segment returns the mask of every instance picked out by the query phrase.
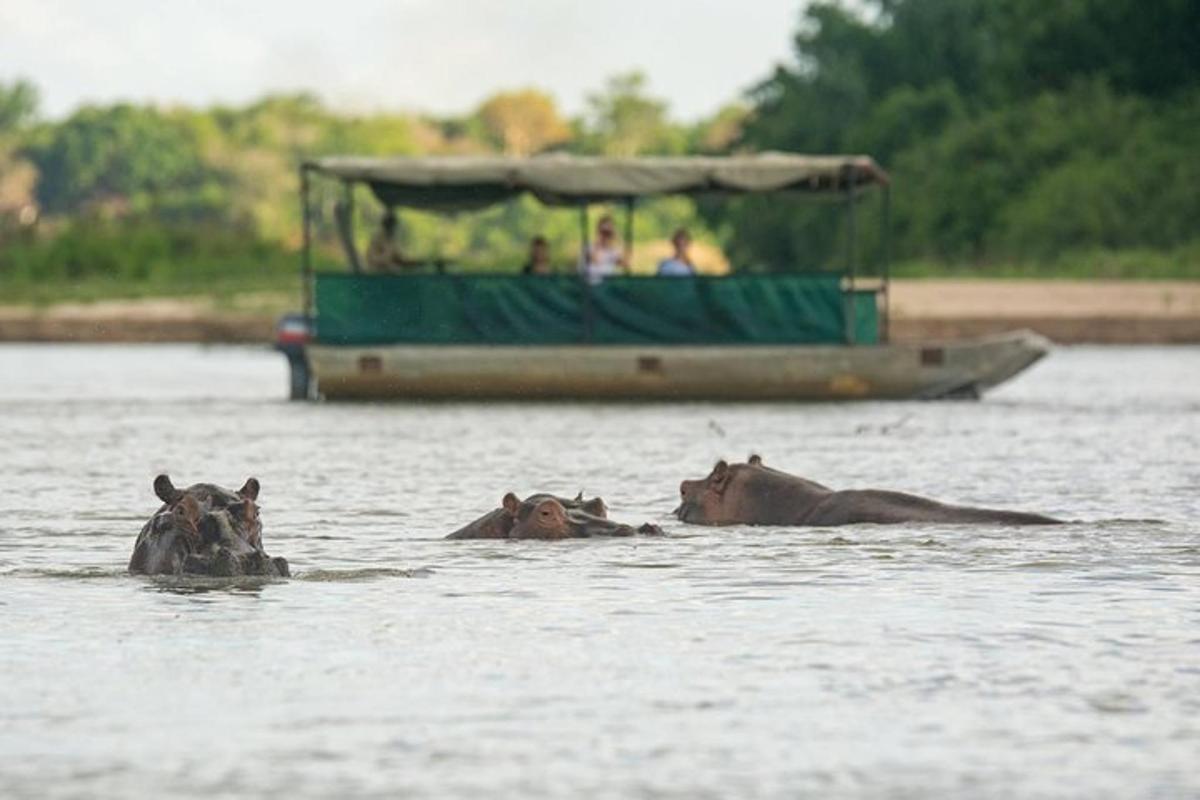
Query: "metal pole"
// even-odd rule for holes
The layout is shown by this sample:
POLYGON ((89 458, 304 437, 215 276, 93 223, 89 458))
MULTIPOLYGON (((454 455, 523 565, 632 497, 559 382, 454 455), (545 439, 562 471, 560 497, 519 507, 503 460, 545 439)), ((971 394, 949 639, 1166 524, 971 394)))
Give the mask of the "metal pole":
POLYGON ((628 264, 626 268, 627 275, 632 267, 632 259, 634 239, 634 216, 635 198, 631 196, 626 198, 625 203, 626 216, 625 235, 625 251, 628 264))
POLYGON ((580 218, 582 246, 579 268, 579 276, 582 286, 583 340, 589 343, 592 339, 593 318, 592 308, 591 287, 587 270, 590 246, 588 205, 585 201, 580 207, 580 218))
POLYGON ((589 222, 588 207, 586 203, 580 206, 581 252, 579 266, 579 271, 582 275, 586 267, 587 259, 590 246, 589 235, 589 222))
POLYGON ((884 185, 882 196, 882 251, 881 255, 883 283, 883 312, 882 341, 886 343, 890 342, 890 185, 884 185))
POLYGON ((847 191, 847 257, 848 287, 846 291, 846 343, 853 345, 856 341, 856 303, 855 284, 857 261, 856 245, 855 192, 854 175, 851 171, 847 191))
POLYGON ((310 200, 310 178, 307 166, 301 166, 300 175, 302 206, 302 256, 301 261, 303 306, 306 317, 311 320, 313 316, 313 285, 312 234, 312 212, 310 200))
POLYGON ((356 273, 360 273, 362 269, 355 241, 355 210, 353 184, 349 181, 343 181, 342 185, 343 189, 343 212, 345 223, 345 230, 346 246, 349 251, 352 270, 356 273))

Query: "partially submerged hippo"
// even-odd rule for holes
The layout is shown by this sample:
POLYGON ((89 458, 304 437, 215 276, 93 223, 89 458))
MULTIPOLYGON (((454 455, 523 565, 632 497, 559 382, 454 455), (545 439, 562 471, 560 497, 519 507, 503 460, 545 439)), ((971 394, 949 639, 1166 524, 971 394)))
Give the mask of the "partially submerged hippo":
POLYGON ((547 539, 584 538, 596 536, 630 536, 637 533, 650 534, 661 534, 662 530, 650 523, 636 528, 607 519, 607 507, 601 498, 583 499, 582 493, 572 500, 541 493, 531 495, 523 501, 510 491, 503 499, 501 506, 449 535, 447 539, 547 539))
POLYGON ((257 479, 251 478, 235 493, 211 484, 195 484, 184 490, 176 489, 167 475, 159 475, 154 482, 154 492, 165 503, 145 525, 139 535, 129 565, 129 572, 156 575, 173 575, 188 574, 227 577, 244 575, 278 577, 290 576, 286 559, 266 555, 261 542, 261 525, 256 500, 260 487, 257 479))
MULTIPOLYGON (((515 523, 515 517, 502 505, 447 536, 446 539, 503 539, 512 538, 510 534, 515 523)), ((533 502, 549 499, 556 500, 565 510, 578 510, 602 519, 607 519, 607 508, 603 500, 598 497, 585 501, 581 491, 573 500, 542 493, 532 495, 526 500, 533 502)))
POLYGON ((747 463, 730 465, 723 461, 718 462, 708 477, 700 480, 684 480, 681 485, 681 504, 674 512, 680 520, 688 523, 714 526, 740 524, 765 525, 829 526, 863 523, 886 524, 916 522, 941 523, 988 523, 1013 525, 1060 524, 1059 520, 1031 513, 950 505, 906 493, 880 490, 832 490, 820 484, 767 467, 759 456, 751 455, 747 463))

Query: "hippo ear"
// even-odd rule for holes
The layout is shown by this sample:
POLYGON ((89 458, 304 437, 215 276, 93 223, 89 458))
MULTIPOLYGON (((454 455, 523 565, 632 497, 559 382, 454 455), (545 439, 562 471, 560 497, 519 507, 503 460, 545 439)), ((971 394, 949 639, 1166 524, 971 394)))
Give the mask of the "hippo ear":
POLYGON ((574 502, 583 504, 583 492, 584 491, 580 490, 574 499, 574 502))
POLYGON ((239 511, 242 521, 248 525, 253 524, 258 514, 256 503, 252 502, 244 502, 231 507, 239 511))
POLYGON ((174 487, 168 475, 164 474, 160 474, 154 479, 153 486, 155 495, 165 503, 171 504, 179 500, 184 493, 174 487))
POLYGON ((597 497, 583 503, 581 507, 583 511, 593 516, 603 518, 607 518, 607 508, 602 498, 597 497))
POLYGON ((729 474, 729 466, 723 459, 716 463, 708 480, 709 486, 719 493, 724 490, 729 474))
POLYGON ((520 499, 513 493, 509 491, 502 500, 502 507, 514 518, 517 516, 521 503, 520 499))
POLYGON ((260 485, 258 480, 253 477, 249 477, 242 488, 238 490, 238 494, 243 497, 252 500, 256 500, 260 490, 260 485))
POLYGON ((753 466, 762 466, 762 459, 760 455, 755 454, 751 454, 748 459, 748 463, 753 466))

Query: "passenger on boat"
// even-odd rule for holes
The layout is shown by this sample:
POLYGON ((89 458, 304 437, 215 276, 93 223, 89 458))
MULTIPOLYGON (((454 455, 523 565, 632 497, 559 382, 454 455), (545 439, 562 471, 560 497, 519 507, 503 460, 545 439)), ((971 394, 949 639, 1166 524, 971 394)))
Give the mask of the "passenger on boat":
POLYGON ((419 266, 421 262, 405 258, 402 254, 395 240, 397 221, 393 212, 389 209, 383 216, 380 229, 372 236, 367 252, 366 260, 369 269, 378 272, 390 272, 419 266))
POLYGON ((553 272, 550 260, 548 242, 544 236, 537 235, 530 241, 530 250, 528 259, 522 270, 524 275, 547 275, 553 272))
POLYGON ((617 243, 614 220, 611 215, 605 214, 597 221, 596 240, 589 245, 580 263, 580 271, 589 283, 597 284, 607 277, 628 272, 629 256, 617 243))
POLYGON ((678 228, 671 239, 674 251, 672 256, 660 262, 657 269, 657 275, 661 277, 690 277, 696 274, 695 266, 688 252, 691 241, 688 231, 683 228, 678 228))

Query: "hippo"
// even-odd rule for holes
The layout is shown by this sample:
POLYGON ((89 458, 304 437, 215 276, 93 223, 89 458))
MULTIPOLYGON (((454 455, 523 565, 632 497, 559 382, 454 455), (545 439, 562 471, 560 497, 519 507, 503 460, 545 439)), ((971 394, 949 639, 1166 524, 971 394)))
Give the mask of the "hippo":
MULTIPOLYGON (((502 505, 445 537, 447 539, 509 539, 515 520, 513 515, 502 505)), ((607 507, 600 497, 585 500, 581 491, 574 499, 568 499, 548 494, 540 493, 532 495, 527 499, 532 502, 550 499, 556 500, 565 510, 579 510, 603 519, 607 519, 607 507)))
POLYGON ((631 536, 637 534, 663 534, 660 528, 648 523, 636 528, 608 520, 606 506, 601 498, 583 500, 582 493, 571 501, 545 493, 532 494, 523 501, 510 491, 501 501, 500 507, 446 537, 450 539, 546 539, 587 538, 597 536, 631 536))
POLYGON ((694 524, 717 526, 740 524, 757 525, 832 526, 865 523, 885 524, 912 523, 1031 525, 1061 524, 1060 520, 1033 513, 951 505, 914 495, 886 490, 833 490, 818 483, 765 466, 760 456, 751 455, 747 463, 729 464, 720 460, 705 479, 683 481, 680 488, 681 503, 674 513, 682 521, 694 524))
POLYGON ((271 557, 264 551, 261 539, 261 525, 256 500, 261 486, 253 476, 236 493, 212 484, 199 483, 182 490, 175 488, 167 475, 159 475, 153 482, 154 492, 165 503, 144 526, 138 536, 128 568, 131 573, 155 575, 201 575, 223 577, 244 576, 289 577, 288 561, 280 557, 271 557))

